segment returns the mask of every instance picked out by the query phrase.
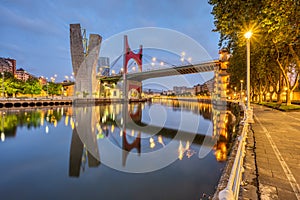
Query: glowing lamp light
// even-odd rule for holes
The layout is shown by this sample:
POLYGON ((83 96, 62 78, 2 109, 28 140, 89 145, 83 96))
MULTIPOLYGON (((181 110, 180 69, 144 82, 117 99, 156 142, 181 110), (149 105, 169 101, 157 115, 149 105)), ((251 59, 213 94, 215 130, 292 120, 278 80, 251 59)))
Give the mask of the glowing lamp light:
POLYGON ((155 147, 155 143, 153 138, 151 137, 149 140, 150 144, 150 148, 154 148, 155 147))
POLYGON ((5 140, 5 135, 3 131, 1 134, 1 141, 4 142, 5 140))
POLYGON ((245 38, 250 39, 253 34, 252 31, 249 31, 245 33, 244 36, 245 38))

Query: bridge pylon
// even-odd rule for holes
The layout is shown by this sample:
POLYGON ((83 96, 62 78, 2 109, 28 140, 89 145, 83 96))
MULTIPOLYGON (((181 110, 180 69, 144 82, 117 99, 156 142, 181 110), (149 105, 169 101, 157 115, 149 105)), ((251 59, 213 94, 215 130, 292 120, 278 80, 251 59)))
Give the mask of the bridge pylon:
POLYGON ((128 68, 128 61, 132 59, 137 63, 139 71, 142 72, 142 60, 143 50, 142 45, 140 45, 140 49, 138 53, 135 53, 130 49, 128 41, 128 36, 124 34, 124 45, 123 64, 123 97, 125 101, 129 100, 132 98, 136 99, 140 99, 141 98, 142 88, 142 82, 140 81, 127 80, 128 68))

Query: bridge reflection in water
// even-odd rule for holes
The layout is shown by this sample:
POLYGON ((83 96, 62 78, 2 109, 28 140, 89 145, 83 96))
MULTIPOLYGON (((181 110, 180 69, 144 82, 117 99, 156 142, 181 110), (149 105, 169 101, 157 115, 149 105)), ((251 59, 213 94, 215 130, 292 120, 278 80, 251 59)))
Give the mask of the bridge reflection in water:
POLYGON ((111 159, 116 159, 120 166, 126 168, 128 163, 128 157, 142 157, 141 154, 158 151, 166 146, 173 140, 177 140, 177 158, 181 161, 184 157, 189 158, 196 155, 198 149, 190 148, 192 143, 200 148, 203 147, 209 150, 213 149, 215 156, 218 161, 226 161, 228 142, 230 140, 231 134, 235 131, 234 126, 235 117, 229 110, 217 110, 210 104, 172 100, 156 100, 148 104, 141 103, 121 104, 110 104, 98 106, 82 107, 73 106, 73 114, 74 124, 70 151, 69 172, 69 176, 76 177, 80 177, 80 171, 84 171, 88 162, 88 167, 98 167, 101 162, 102 156, 107 157, 103 154, 111 154, 111 159), (192 132, 189 130, 177 130, 182 127, 176 125, 176 117, 171 118, 173 125, 170 126, 167 121, 162 127, 159 119, 151 118, 151 108, 156 105, 162 105, 174 111, 192 112, 192 114, 199 117, 199 115, 208 123, 210 128, 205 128, 200 124, 197 130, 192 132), (114 154, 113 152, 99 151, 104 140, 107 141, 118 149, 120 153, 114 154), (183 138, 175 136, 179 133, 186 137, 183 138), (118 155, 121 155, 121 159, 119 159, 118 155))

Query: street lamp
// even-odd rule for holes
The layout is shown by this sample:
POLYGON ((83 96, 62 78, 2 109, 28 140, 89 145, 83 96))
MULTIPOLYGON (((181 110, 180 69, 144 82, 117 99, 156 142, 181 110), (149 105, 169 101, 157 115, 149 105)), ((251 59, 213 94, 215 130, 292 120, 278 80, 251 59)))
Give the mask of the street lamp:
POLYGON ((241 86, 239 87, 241 87, 240 92, 240 97, 242 103, 243 101, 243 82, 245 81, 241 80, 240 81, 241 86))
POLYGON ((247 119, 249 123, 253 123, 253 111, 250 107, 250 39, 253 33, 251 32, 253 31, 249 31, 244 34, 244 35, 247 41, 247 113, 248 119, 247 119))
POLYGON ((1 135, 1 141, 4 142, 5 140, 4 126, 4 114, 5 114, 2 110, 2 121, 1 126, 2 130, 1 135))
POLYGON ((48 78, 46 76, 46 84, 47 92, 47 96, 46 96, 48 99, 48 78))
POLYGON ((4 72, 1 72, 2 76, 2 96, 4 99, 4 72))

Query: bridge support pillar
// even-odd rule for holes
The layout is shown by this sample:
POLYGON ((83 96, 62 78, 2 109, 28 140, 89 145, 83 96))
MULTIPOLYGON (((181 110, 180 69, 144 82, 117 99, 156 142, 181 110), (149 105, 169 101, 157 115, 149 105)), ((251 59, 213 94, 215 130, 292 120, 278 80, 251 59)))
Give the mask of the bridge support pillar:
POLYGON ((214 123, 213 132, 213 136, 219 139, 218 140, 214 147, 216 150, 215 154, 218 161, 222 161, 226 160, 227 152, 226 144, 228 139, 227 127, 227 123, 229 119, 229 113, 227 113, 227 89, 229 82, 229 74, 227 71, 228 66, 228 61, 227 52, 221 50, 220 55, 219 66, 215 69, 214 86, 214 90, 212 98, 212 103, 213 125, 214 123))
POLYGON ((229 55, 227 51, 228 50, 222 49, 224 50, 220 50, 220 63, 217 69, 215 69, 214 86, 213 98, 213 102, 215 106, 221 106, 220 110, 221 109, 225 106, 226 106, 227 95, 227 91, 230 77, 228 72, 227 72, 229 61, 228 63, 229 55))
POLYGON ((127 80, 126 83, 127 98, 128 100, 141 99, 142 97, 142 82, 138 81, 131 80, 127 80))
POLYGON ((136 63, 138 65, 138 69, 141 73, 142 71, 142 60, 143 50, 142 45, 140 45, 140 49, 138 53, 135 53, 130 49, 127 35, 125 35, 124 38, 124 46, 123 65, 123 95, 124 101, 127 101, 131 99, 141 99, 142 87, 142 82, 138 81, 131 80, 127 80, 128 66, 127 67, 129 60, 133 59, 136 63))

